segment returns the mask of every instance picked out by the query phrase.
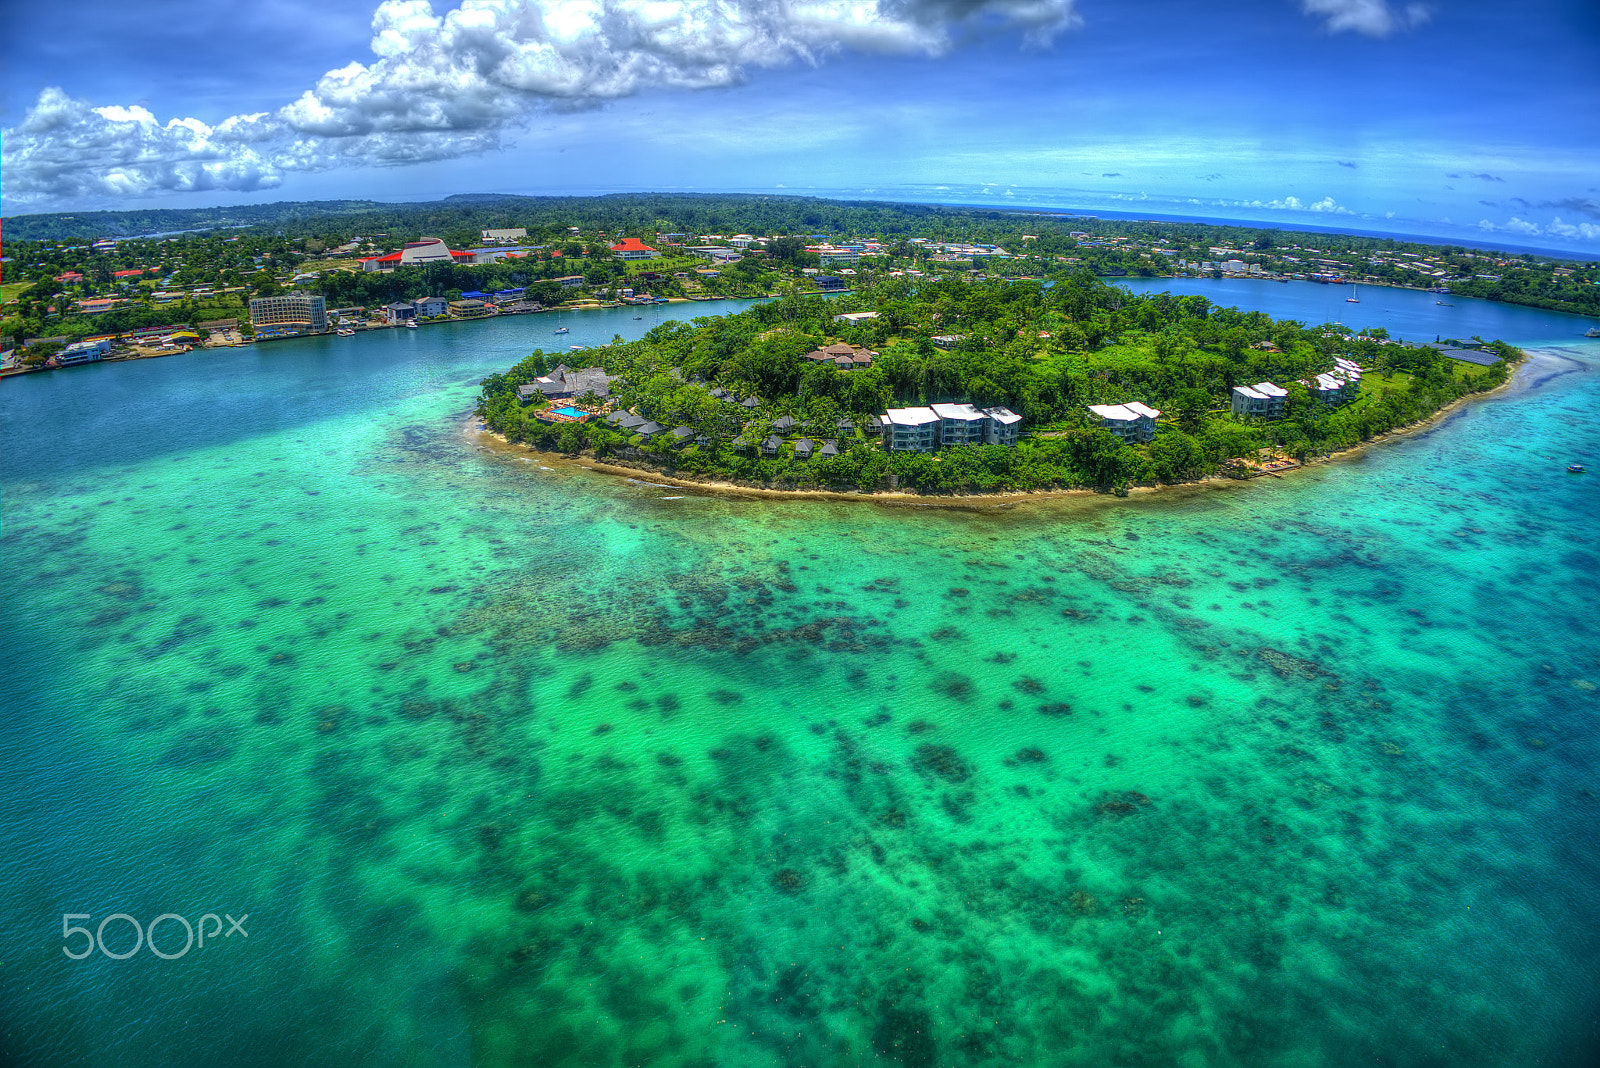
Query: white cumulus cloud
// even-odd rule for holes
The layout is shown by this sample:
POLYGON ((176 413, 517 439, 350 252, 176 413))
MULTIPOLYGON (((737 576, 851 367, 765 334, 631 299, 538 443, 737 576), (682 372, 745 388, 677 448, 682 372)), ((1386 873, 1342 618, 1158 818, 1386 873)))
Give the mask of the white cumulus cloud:
POLYGON ((1308 204, 1292 195, 1268 201, 1254 200, 1241 202, 1241 206, 1276 210, 1299 211, 1338 214, 1354 214, 1349 209, 1339 204, 1330 196, 1326 196, 1321 199, 1308 204))
POLYGON ((1413 2, 1402 5, 1392 5, 1386 0, 1303 0, 1303 9, 1306 14, 1325 18, 1325 28, 1330 32, 1354 32, 1377 38, 1386 37, 1396 32, 1413 28, 1427 21, 1431 14, 1430 8, 1425 4, 1413 2))
POLYGON ((464 0, 458 8, 437 14, 428 0, 384 0, 373 14, 372 62, 353 62, 326 73, 296 99, 274 110, 232 117, 213 126, 192 118, 161 119, 138 106, 93 106, 57 88, 46 89, 18 126, 3 132, 4 195, 21 203, 86 196, 211 189, 246 190, 278 186, 287 172, 351 165, 396 165, 468 155, 499 148, 502 134, 541 108, 577 109, 657 88, 698 89, 738 85, 752 69, 820 63, 843 52, 939 56, 966 38, 1000 30, 1020 31, 1027 44, 1044 45, 1079 22, 1074 0, 464 0))
POLYGON ((1600 225, 1588 222, 1568 223, 1559 216, 1554 216, 1550 222, 1542 226, 1537 222, 1513 216, 1504 224, 1497 224, 1485 218, 1478 223, 1479 228, 1491 232, 1511 233, 1526 236, 1540 236, 1544 235, 1589 241, 1600 241, 1600 225))

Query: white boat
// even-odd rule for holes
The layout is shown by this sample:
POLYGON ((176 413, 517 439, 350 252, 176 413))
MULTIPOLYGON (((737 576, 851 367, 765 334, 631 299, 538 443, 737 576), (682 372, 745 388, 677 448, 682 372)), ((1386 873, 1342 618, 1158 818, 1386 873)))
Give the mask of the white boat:
POLYGON ((418 329, 418 323, 414 320, 407 320, 405 324, 407 329, 418 329))
POLYGON ((564 334, 569 333, 569 329, 563 326, 562 326, 555 329, 554 334, 564 334))
POLYGON ((1352 296, 1345 298, 1346 302, 1351 303, 1360 303, 1360 298, 1356 295, 1357 291, 1355 284, 1352 284, 1352 296))

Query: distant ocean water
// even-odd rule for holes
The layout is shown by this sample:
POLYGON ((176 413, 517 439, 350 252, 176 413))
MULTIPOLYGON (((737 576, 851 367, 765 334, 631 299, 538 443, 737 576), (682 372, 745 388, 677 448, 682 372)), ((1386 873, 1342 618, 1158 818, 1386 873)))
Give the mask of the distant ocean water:
MULTIPOLYGON (((1467 405, 1427 433, 1277 481, 980 511, 717 499, 480 451, 461 431, 479 379, 552 340, 545 317, 295 342, 9 379, 1 390, 5 738, 0 826, 0 1054, 25 1064, 917 1065, 1589 1065, 1600 1047, 1596 750, 1600 351, 1577 318, 1391 290, 1338 310, 1403 335, 1501 336, 1542 354, 1519 390, 1467 405), (93 930, 110 914, 250 917, 177 959, 64 955, 61 920, 93 930)), ((1315 323, 1325 287, 1194 281, 1189 290, 1315 323)), ((570 316, 562 346, 638 334, 630 313, 570 316)), ((116 919, 101 934, 112 954, 133 946, 132 927, 116 919)), ((184 930, 166 920, 157 945, 175 954, 184 930)))

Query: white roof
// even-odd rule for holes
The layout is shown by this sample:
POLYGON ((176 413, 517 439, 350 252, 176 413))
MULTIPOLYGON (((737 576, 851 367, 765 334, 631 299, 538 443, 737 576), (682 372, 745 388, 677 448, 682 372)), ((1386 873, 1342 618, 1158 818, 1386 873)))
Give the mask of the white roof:
POLYGON ((1005 425, 1020 422, 1022 417, 1006 408, 1002 407, 991 407, 983 412, 996 422, 1005 425))
POLYGON ((882 417, 884 421, 894 425, 918 426, 937 421, 938 417, 931 408, 923 407, 911 407, 899 409, 888 409, 886 415, 882 417))
POLYGON ((977 409, 969 403, 938 403, 930 406, 932 411, 941 419, 979 420, 985 418, 985 413, 977 409))
POLYGON ((1154 419, 1160 416, 1160 411, 1135 401, 1117 405, 1089 405, 1089 410, 1102 418, 1118 421, 1129 421, 1144 418, 1154 419))
POLYGON ((1258 399, 1264 399, 1287 396, 1287 390, 1270 382, 1261 382, 1251 386, 1242 386, 1234 387, 1234 392, 1240 393, 1247 397, 1258 399))
POLYGON ((1238 394, 1250 399, 1259 399, 1263 400, 1268 399, 1266 395, 1253 387, 1245 386, 1235 386, 1232 390, 1233 393, 1238 394))

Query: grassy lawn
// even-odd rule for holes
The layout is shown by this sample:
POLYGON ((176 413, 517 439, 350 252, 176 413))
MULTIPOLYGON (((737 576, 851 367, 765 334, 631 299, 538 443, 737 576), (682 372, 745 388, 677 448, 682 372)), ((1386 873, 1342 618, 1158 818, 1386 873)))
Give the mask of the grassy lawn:
POLYGON ((7 303, 15 299, 28 289, 32 287, 33 283, 25 282, 17 282, 0 284, 0 304, 7 303))

